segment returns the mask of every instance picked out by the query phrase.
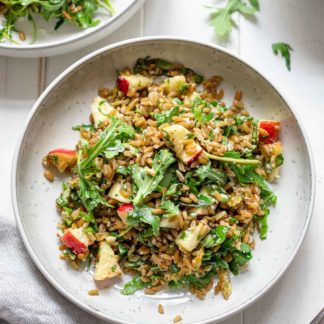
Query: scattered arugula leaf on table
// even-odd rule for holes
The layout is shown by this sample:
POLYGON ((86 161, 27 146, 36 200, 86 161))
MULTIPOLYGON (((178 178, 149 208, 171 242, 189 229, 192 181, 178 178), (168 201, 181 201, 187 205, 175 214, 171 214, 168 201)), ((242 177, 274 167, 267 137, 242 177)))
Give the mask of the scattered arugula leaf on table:
POLYGON ((280 54, 285 60, 286 66, 289 71, 291 71, 291 53, 289 52, 293 51, 293 48, 288 44, 283 42, 280 42, 272 44, 272 49, 274 54, 276 55, 280 54))
POLYGON ((215 32, 221 37, 226 35, 230 33, 235 23, 232 17, 233 12, 238 12, 244 15, 254 15, 259 9, 259 4, 258 0, 249 1, 249 4, 242 0, 229 0, 226 6, 222 8, 218 8, 211 14, 211 18, 210 23, 214 28, 215 32))

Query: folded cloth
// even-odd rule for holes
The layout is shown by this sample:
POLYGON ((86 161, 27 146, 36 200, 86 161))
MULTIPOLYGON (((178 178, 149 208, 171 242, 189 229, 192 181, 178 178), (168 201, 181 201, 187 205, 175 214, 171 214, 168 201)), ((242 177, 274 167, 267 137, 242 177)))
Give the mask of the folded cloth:
POLYGON ((64 323, 104 323, 75 306, 52 287, 46 280, 33 263, 26 250, 20 238, 18 230, 13 219, 4 218, 0 214, 0 292, 0 323, 7 323, 12 324, 21 323, 25 324, 52 323, 59 324, 64 323))

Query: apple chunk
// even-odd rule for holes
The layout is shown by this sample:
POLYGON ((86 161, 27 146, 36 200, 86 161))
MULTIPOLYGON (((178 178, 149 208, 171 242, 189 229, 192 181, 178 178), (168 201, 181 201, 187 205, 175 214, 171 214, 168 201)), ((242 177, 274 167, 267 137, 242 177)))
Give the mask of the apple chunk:
POLYGON ((95 127, 97 128, 104 122, 108 120, 110 119, 108 118, 116 115, 116 110, 104 99, 98 96, 97 96, 94 100, 91 106, 91 111, 95 127))
POLYGON ((129 203, 124 203, 117 209, 117 213, 120 218, 124 224, 127 224, 127 219, 128 215, 134 208, 133 204, 129 203))
POLYGON ((173 77, 165 79, 164 83, 165 89, 168 94, 174 92, 174 93, 178 93, 182 91, 179 90, 186 84, 186 80, 184 76, 182 75, 178 75, 173 77))
POLYGON ((192 139, 190 151, 185 149, 185 143, 189 138, 191 133, 187 129, 181 125, 171 125, 162 129, 163 132, 167 134, 172 144, 172 148, 175 152, 177 156, 181 161, 187 165, 191 165, 195 161, 196 161, 203 152, 203 150, 201 146, 192 139))
POLYGON ((117 86, 120 91, 125 95, 130 97, 134 95, 137 91, 142 90, 146 88, 152 84, 152 80, 150 78, 140 75, 135 74, 137 75, 120 75, 117 79, 117 86))
POLYGON ((197 224, 193 224, 186 230, 180 233, 180 234, 176 239, 176 243, 182 252, 190 252, 194 250, 198 245, 201 239, 208 233, 210 229, 208 225, 207 225, 205 221, 201 221, 197 224))
POLYGON ((46 158, 49 163, 53 165, 57 168, 59 172, 63 172, 68 169, 71 169, 76 163, 77 159, 76 152, 73 150, 66 149, 62 148, 58 148, 51 151, 47 154, 46 158))
POLYGON ((268 144, 272 143, 277 142, 279 138, 280 126, 280 122, 276 121, 268 120, 260 120, 258 125, 259 131, 259 142, 263 144, 268 144))
POLYGON ((113 279, 121 276, 122 272, 116 258, 114 252, 109 244, 105 241, 101 241, 100 243, 98 255, 98 260, 95 266, 94 276, 94 280, 98 288, 104 288, 108 286, 112 283, 113 279))
POLYGON ((89 243, 88 239, 82 228, 71 228, 67 230, 66 230, 64 234, 61 238, 62 243, 72 250, 75 254, 85 253, 87 252, 89 243))
POLYGON ((125 197, 121 194, 121 191, 123 187, 123 185, 122 181, 116 181, 111 187, 108 194, 108 197, 116 200, 120 202, 127 203, 131 200, 130 199, 125 197))

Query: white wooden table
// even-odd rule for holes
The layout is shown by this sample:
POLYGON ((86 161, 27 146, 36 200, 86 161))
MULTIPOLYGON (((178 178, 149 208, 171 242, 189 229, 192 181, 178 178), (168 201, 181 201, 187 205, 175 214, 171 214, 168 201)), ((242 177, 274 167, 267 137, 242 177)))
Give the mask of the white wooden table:
POLYGON ((1 198, 0 213, 7 217, 14 218, 10 201, 10 169, 15 144, 25 119, 38 95, 61 71, 81 57, 95 49, 114 42, 140 36, 157 35, 171 35, 184 36, 216 43, 229 49, 246 59, 267 76, 293 105, 295 110, 301 117, 311 142, 316 165, 317 181, 317 197, 312 221, 306 238, 297 256, 288 270, 280 281, 267 295, 243 312, 223 322, 223 324, 261 323, 266 324, 303 324, 311 321, 324 305, 324 150, 324 0, 261 0, 261 11, 255 20, 247 20, 242 17, 237 18, 238 29, 234 30, 229 40, 221 42, 215 38, 213 31, 208 24, 209 10, 202 5, 215 4, 216 0, 147 0, 146 4, 129 22, 107 38, 92 46, 77 52, 46 59, 17 59, 0 57, 0 145, 1 149, 0 168, 0 194, 1 198), (274 56, 271 51, 271 44, 278 41, 287 41, 294 49, 292 56, 292 73, 286 70, 282 59, 274 56))

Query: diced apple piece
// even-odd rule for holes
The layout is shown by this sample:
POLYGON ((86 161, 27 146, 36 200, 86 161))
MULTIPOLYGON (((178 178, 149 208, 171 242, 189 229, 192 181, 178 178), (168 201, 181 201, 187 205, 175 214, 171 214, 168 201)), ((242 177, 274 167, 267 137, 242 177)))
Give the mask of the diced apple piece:
POLYGON ((86 253, 88 249, 89 241, 87 235, 84 233, 82 228, 71 228, 66 230, 64 234, 61 238, 62 243, 72 250, 74 253, 78 254, 82 253, 86 253))
POLYGON ((208 225, 207 225, 205 221, 200 221, 197 225, 193 222, 191 226, 186 230, 181 233, 180 234, 175 241, 179 248, 184 252, 190 252, 194 250, 198 245, 201 239, 208 233, 210 229, 208 225))
POLYGON ((259 131, 259 142, 263 144, 267 144, 276 142, 279 138, 280 126, 280 122, 276 121, 268 120, 260 120, 258 125, 259 131))
POLYGON ((122 190, 123 185, 122 181, 116 181, 112 186, 110 189, 109 194, 108 192, 108 197, 116 200, 120 202, 126 203, 130 202, 130 199, 127 198, 122 195, 120 191, 122 190))
POLYGON ((179 93, 180 88, 186 84, 186 80, 184 76, 182 75, 178 75, 173 77, 165 79, 164 83, 165 87, 165 89, 168 94, 172 92, 179 93))
POLYGON ((190 100, 193 101, 196 99, 201 98, 200 94, 197 92, 193 92, 190 97, 190 100))
POLYGON ((158 227, 164 228, 179 229, 180 227, 180 215, 176 215, 174 216, 163 216, 161 217, 160 226, 158 227))
POLYGON ((129 203, 124 203, 117 209, 117 213, 120 218, 124 224, 127 224, 127 219, 128 215, 134 208, 133 204, 129 203))
POLYGON ((120 75, 117 80, 117 85, 119 89, 124 95, 128 96, 132 96, 138 91, 146 88, 152 84, 152 80, 149 78, 141 75, 135 74, 137 75, 120 75))
POLYGON ((94 124, 96 128, 100 126, 100 124, 110 119, 108 118, 116 115, 116 110, 104 99, 98 96, 94 99, 94 100, 91 106, 91 110, 93 119, 94 120, 94 124))
POLYGON ((192 143, 194 147, 190 149, 190 153, 185 152, 185 141, 188 140, 188 135, 192 134, 185 128, 181 125, 171 125, 163 128, 163 132, 167 133, 170 141, 174 144, 170 147, 174 150, 177 156, 181 161, 187 165, 191 165, 195 161, 196 161, 203 152, 202 148, 199 144, 194 141, 192 143))
POLYGON ((98 288, 104 288, 110 285, 114 278, 118 278, 122 273, 116 257, 112 249, 106 240, 100 242, 99 250, 98 255, 98 260, 95 266, 94 276, 94 280, 98 288))
POLYGON ((76 152, 73 150, 66 149, 62 148, 58 148, 53 150, 49 152, 46 158, 49 163, 53 165, 57 168, 59 172, 63 172, 68 169, 72 168, 76 163, 77 159, 76 152))

